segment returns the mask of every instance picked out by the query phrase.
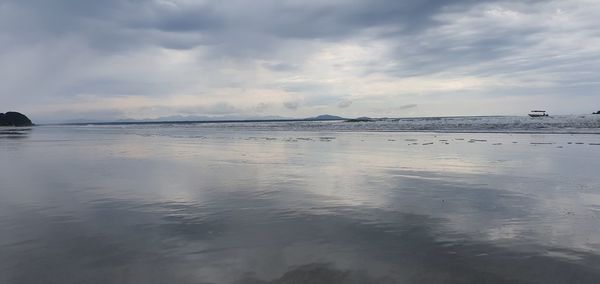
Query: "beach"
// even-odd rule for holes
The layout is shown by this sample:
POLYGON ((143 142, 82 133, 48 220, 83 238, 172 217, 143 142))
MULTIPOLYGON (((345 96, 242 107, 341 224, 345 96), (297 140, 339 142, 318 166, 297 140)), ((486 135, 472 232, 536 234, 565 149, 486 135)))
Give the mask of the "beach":
POLYGON ((600 136, 591 124, 567 129, 562 123, 552 127, 524 126, 520 129, 497 128, 493 131, 485 127, 430 129, 419 126, 411 129, 383 127, 384 123, 312 122, 277 124, 241 124, 59 125, 2 129, 0 137, 0 283, 312 283, 528 283, 599 283, 600 274, 600 136))

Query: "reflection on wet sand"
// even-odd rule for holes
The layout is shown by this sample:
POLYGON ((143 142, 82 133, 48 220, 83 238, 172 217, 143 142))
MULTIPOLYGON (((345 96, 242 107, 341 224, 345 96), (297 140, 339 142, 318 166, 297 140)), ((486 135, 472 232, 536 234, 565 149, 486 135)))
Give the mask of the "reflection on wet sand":
MULTIPOLYGON (((600 179, 596 174, 600 153, 588 150, 591 146, 557 148, 531 145, 549 139, 561 143, 573 137, 554 136, 549 138, 505 135, 350 133, 270 133, 210 132, 170 129, 66 129, 41 127, 31 132, 28 138, 4 143, 20 147, 0 148, 0 283, 455 283, 597 283, 600 278, 600 179), (466 139, 460 143, 407 146, 404 141, 460 141, 466 139), (470 143, 468 139, 495 141, 470 143)), ((592 144, 596 136, 580 136, 577 140, 592 144)))
MULTIPOLYGON (((197 210, 178 205, 174 219, 175 227, 169 228, 178 235, 187 235, 193 239, 203 235, 197 232, 210 232, 210 239, 215 241, 230 240, 228 244, 219 249, 203 250, 196 253, 219 255, 238 255, 249 248, 260 248, 249 252, 260 262, 273 257, 280 262, 265 269, 262 274, 283 274, 279 277, 266 283, 302 283, 286 281, 306 281, 303 283, 347 283, 352 280, 358 283, 473 283, 477 282, 494 283, 518 282, 565 283, 574 280, 578 283, 593 283, 600 275, 597 268, 600 263, 598 255, 581 251, 540 246, 512 244, 508 246, 486 241, 477 241, 459 232, 450 232, 445 228, 449 220, 426 215, 410 214, 367 207, 356 206, 332 208, 317 195, 305 194, 301 196, 281 196, 282 200, 268 200, 239 192, 236 198, 225 197, 213 199, 219 200, 214 209, 223 208, 218 217, 203 219, 200 226, 209 226, 201 229, 196 228, 193 215, 197 210), (291 206, 280 206, 295 198, 307 200, 312 204, 310 208, 290 208, 291 206), (305 260, 293 265, 292 270, 286 270, 284 263, 295 257, 305 260), (312 258, 330 261, 330 265, 308 264, 312 258), (236 210, 225 204, 234 204, 250 210, 236 210), (551 256, 547 252, 560 253, 571 258, 551 256), (547 267, 554 267, 556 271, 547 272, 547 267), (325 279, 338 282, 320 282, 325 279), (257 208, 270 208, 266 212, 257 208), (324 256, 318 252, 328 252, 324 256), (316 255, 304 255, 308 252, 316 255)), ((255 273, 262 270, 254 266, 250 271, 255 273)), ((237 283, 253 280, 246 278, 237 283)), ((254 274, 254 280, 260 279, 254 274)))
MULTIPOLYGON (((600 276, 600 257, 592 253, 547 247, 513 244, 510 248, 489 242, 472 240, 466 235, 444 233, 444 219, 368 208, 340 208, 337 212, 325 207, 314 207, 317 214, 268 206, 269 201, 239 192, 236 198, 218 197, 209 205, 173 203, 137 204, 116 200, 100 200, 92 202, 75 219, 64 215, 46 216, 43 211, 36 214, 20 212, 17 222, 30 224, 19 241, 3 243, 2 270, 5 283, 40 283, 38 279, 51 279, 57 283, 103 282, 122 283, 163 283, 170 280, 179 283, 508 283, 596 283, 600 276), (577 259, 546 255, 547 251, 575 255, 577 259)), ((8 228, 19 228, 14 223, 8 228)))
POLYGON ((385 278, 375 279, 370 276, 364 271, 360 271, 342 270, 334 268, 332 265, 328 264, 314 263, 316 264, 308 264, 292 269, 279 278, 269 281, 261 280, 252 274, 244 276, 244 278, 234 282, 234 284, 260 284, 299 283, 329 283, 333 284, 350 283, 372 283, 376 284, 381 283, 396 283, 393 280, 385 278))
POLYGON ((0 139, 20 139, 27 138, 30 133, 32 129, 30 128, 18 128, 0 127, 0 139))

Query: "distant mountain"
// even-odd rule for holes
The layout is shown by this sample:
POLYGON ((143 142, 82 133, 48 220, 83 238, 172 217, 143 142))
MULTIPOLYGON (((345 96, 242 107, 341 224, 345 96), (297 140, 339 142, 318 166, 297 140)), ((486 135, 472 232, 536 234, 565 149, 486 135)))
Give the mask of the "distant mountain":
POLYGON ((308 120, 345 120, 345 118, 337 116, 325 114, 324 115, 320 115, 315 117, 309 118, 306 119, 308 120))
POLYGON ((26 116, 18 112, 9 112, 5 113, 0 113, 0 126, 32 126, 33 124, 31 120, 26 116))
POLYGON ((161 117, 153 119, 131 120, 118 120, 126 122, 145 121, 204 121, 227 121, 232 120, 230 121, 251 120, 270 120, 291 119, 286 117, 276 116, 231 116, 233 115, 227 116, 197 116, 191 115, 189 116, 176 115, 170 116, 161 117))
MULTIPOLYGON (((337 116, 325 114, 320 116, 306 118, 302 119, 278 116, 222 116, 218 117, 198 116, 170 116, 147 120, 141 120, 144 121, 226 121, 230 120, 237 121, 250 120, 254 121, 259 120, 344 120, 345 118, 337 116)), ((132 121, 130 120, 122 120, 125 121, 132 121)))
POLYGON ((238 122, 247 121, 272 121, 285 120, 289 121, 300 120, 323 121, 334 120, 345 120, 345 118, 337 116, 325 114, 314 117, 306 118, 294 118, 278 116, 180 116, 182 115, 167 116, 150 119, 122 119, 104 122, 84 119, 71 120, 63 122, 69 124, 86 124, 84 123, 99 124, 108 123, 112 124, 125 123, 129 124, 142 123, 178 122, 219 122, 234 121, 238 122))
POLYGON ((142 123, 177 122, 200 122, 223 121, 237 121, 254 120, 252 121, 261 120, 289 120, 293 118, 277 116, 197 116, 191 115, 187 116, 177 115, 165 116, 156 118, 140 119, 127 119, 105 120, 76 119, 72 119, 60 122, 58 123, 75 124, 83 124, 88 123, 92 124, 117 123, 127 123, 129 124, 142 123))
POLYGON ((157 118, 143 119, 120 119, 112 121, 103 122, 85 119, 76 119, 63 122, 65 123, 73 124, 88 123, 147 123, 170 122, 184 122, 189 121, 191 122, 196 121, 200 122, 204 121, 208 122, 213 121, 260 121, 264 120, 266 121, 289 120, 344 120, 345 118, 338 116, 326 114, 307 118, 296 118, 270 115, 268 116, 236 116, 232 115, 224 116, 214 116, 180 115, 162 116, 157 118))

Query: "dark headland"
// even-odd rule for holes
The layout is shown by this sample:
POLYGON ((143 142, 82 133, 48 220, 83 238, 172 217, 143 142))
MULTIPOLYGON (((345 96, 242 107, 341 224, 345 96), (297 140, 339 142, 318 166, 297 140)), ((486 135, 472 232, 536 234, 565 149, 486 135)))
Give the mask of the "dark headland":
POLYGON ((32 126, 33 124, 31 120, 26 116, 18 112, 8 112, 4 113, 0 113, 0 126, 32 126))

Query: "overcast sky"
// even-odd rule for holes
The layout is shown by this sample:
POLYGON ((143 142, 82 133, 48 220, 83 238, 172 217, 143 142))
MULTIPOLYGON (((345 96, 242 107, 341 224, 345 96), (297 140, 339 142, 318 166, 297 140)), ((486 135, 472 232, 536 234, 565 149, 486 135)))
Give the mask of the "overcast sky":
POLYGON ((0 0, 0 111, 15 110, 28 114, 36 121, 54 121, 82 118, 106 120, 129 118, 153 118, 173 115, 232 116, 255 116, 272 115, 302 117, 326 113, 347 116, 415 116, 505 114, 525 114, 532 109, 544 108, 555 114, 588 113, 600 108, 600 0, 551 1, 315 0, 105 0, 99 1, 67 0, 0 0))

